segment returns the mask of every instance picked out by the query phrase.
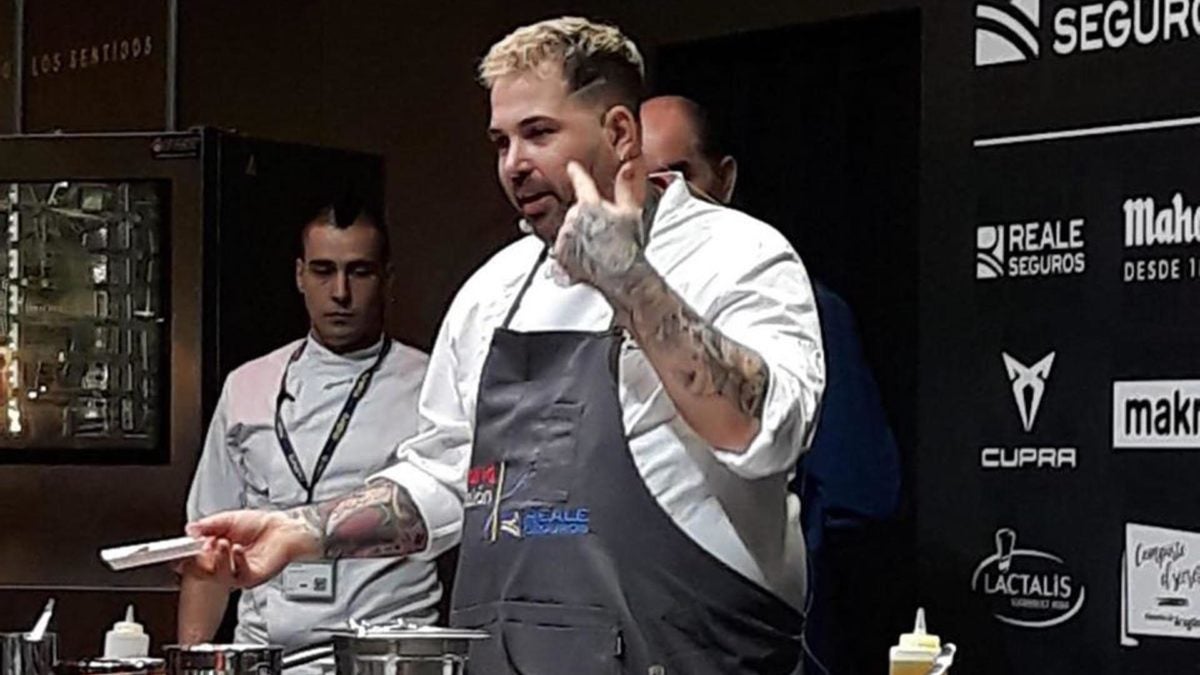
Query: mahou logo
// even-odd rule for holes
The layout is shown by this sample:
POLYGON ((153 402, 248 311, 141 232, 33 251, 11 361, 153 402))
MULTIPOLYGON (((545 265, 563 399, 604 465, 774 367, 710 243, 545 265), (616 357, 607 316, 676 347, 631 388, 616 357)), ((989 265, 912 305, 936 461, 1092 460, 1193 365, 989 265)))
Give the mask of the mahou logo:
POLYGON ((1048 552, 1016 548, 1017 535, 1014 529, 1002 528, 995 533, 995 552, 979 563, 972 577, 972 590, 989 601, 994 617, 1002 623, 1032 629, 1048 628, 1067 622, 1081 610, 1085 602, 1086 590, 1061 557, 1048 552))

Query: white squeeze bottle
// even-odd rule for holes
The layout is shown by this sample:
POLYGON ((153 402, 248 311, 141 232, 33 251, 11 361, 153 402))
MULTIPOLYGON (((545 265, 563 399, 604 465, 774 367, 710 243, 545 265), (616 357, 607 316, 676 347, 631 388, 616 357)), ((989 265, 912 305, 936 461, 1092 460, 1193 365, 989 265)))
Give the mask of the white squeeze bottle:
POLYGON ((144 657, 148 655, 149 647, 149 636, 145 633, 142 625, 134 620, 134 606, 129 604, 124 621, 116 621, 111 630, 106 633, 103 658, 121 658, 144 657))
POLYGON ((891 647, 889 655, 890 675, 927 675, 933 667, 935 660, 941 651, 939 636, 926 633, 925 616, 923 608, 918 608, 913 632, 901 634, 897 645, 891 647))

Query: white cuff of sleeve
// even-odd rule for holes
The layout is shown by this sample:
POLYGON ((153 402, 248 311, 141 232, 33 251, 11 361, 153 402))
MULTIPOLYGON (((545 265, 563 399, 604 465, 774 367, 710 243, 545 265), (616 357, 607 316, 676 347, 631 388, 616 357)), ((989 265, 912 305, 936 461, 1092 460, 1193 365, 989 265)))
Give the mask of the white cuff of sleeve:
POLYGON ((792 469, 801 452, 802 440, 795 431, 799 425, 794 422, 801 394, 798 390, 799 386, 795 379, 781 369, 777 370, 771 369, 759 430, 744 452, 716 451, 717 458, 735 474, 745 479, 759 479, 792 469))
POLYGON ((462 506, 458 496, 427 473, 410 463, 403 461, 368 478, 368 483, 380 480, 386 480, 399 484, 408 491, 422 518, 428 534, 427 548, 408 557, 419 560, 431 560, 458 543, 461 535, 462 521, 462 506))

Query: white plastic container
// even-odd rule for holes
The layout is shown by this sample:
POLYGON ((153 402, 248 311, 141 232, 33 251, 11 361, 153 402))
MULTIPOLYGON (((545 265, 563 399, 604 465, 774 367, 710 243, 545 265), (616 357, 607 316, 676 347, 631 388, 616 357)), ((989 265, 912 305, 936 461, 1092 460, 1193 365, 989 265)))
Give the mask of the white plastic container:
POLYGON ((128 605, 125 620, 116 622, 111 630, 106 633, 104 647, 104 659, 142 657, 148 656, 149 648, 149 637, 145 632, 142 625, 134 620, 134 605, 128 605))
POLYGON ((913 632, 902 634, 897 645, 891 647, 889 655, 889 675, 928 675, 933 668, 935 660, 942 651, 939 636, 926 633, 924 609, 920 607, 917 611, 913 632))

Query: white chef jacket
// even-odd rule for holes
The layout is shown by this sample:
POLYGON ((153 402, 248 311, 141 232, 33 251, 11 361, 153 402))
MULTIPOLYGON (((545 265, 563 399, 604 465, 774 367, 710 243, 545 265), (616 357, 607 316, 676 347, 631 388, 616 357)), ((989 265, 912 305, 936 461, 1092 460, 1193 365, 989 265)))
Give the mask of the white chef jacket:
MULTIPOLYGON (((785 488, 798 457, 810 442, 825 378, 820 329, 814 296, 804 265, 784 237, 771 227, 743 213, 694 198, 678 177, 663 191, 644 254, 649 262, 687 303, 725 335, 760 354, 771 372, 759 433, 743 454, 717 450, 696 434, 679 415, 652 366, 633 340, 626 340, 621 353, 619 392, 628 444, 639 473, 661 506, 687 535, 720 560, 797 607, 803 607, 805 576, 804 545, 799 520, 799 502, 785 488)), ((398 462, 379 475, 406 486, 417 504, 432 536, 424 557, 435 555, 458 542, 471 450, 477 390, 494 329, 501 324, 544 244, 530 234, 501 250, 472 275, 456 295, 437 337, 419 404, 419 434, 398 446, 398 462)), ((612 308, 596 289, 582 283, 567 287, 549 259, 537 270, 510 326, 514 331, 604 330, 611 324, 612 308)))
MULTIPOLYGON (((280 510, 305 504, 306 492, 291 473, 273 428, 276 403, 285 366, 299 344, 298 340, 236 369, 227 378, 212 420, 186 505, 189 521, 226 510, 244 508, 280 510)), ((298 601, 285 598, 281 576, 243 593, 238 610, 237 642, 273 643, 293 648, 321 639, 310 632, 313 627, 345 623, 349 619, 376 621, 402 616, 421 623, 433 623, 442 591, 433 563, 426 559, 341 559, 337 563, 334 602, 298 601)), ((365 479, 391 462, 396 443, 417 431, 417 398, 429 359, 424 353, 395 341, 361 400, 313 495, 315 503, 361 488, 365 479)), ((337 355, 308 336, 302 357, 288 370, 287 392, 295 399, 281 405, 282 418, 308 481, 335 421, 359 375, 375 362, 384 341, 361 351, 337 355)))

